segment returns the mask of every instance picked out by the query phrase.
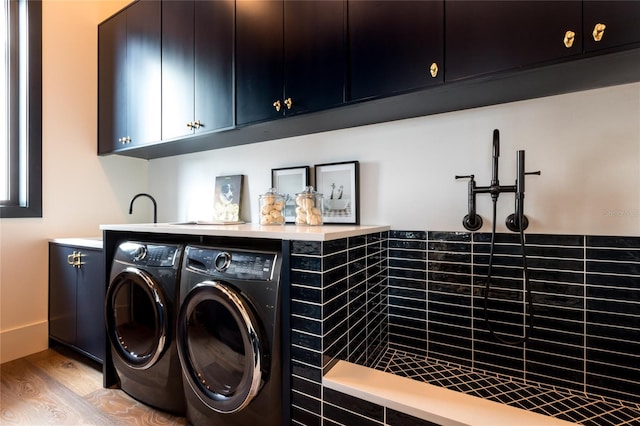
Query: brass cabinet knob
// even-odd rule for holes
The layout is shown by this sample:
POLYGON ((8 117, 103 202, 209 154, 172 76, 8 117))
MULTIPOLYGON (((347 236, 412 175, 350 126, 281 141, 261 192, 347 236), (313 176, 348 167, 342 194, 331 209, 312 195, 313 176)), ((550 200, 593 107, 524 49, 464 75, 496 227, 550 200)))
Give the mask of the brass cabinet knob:
POLYGON ((275 110, 279 112, 281 108, 281 104, 279 100, 276 100, 273 104, 273 108, 274 106, 275 110))
POLYGON ((194 129, 192 128, 194 127, 192 122, 188 122, 186 126, 190 129, 194 129))
POLYGON ((575 32, 569 30, 567 31, 566 32, 564 38, 564 44, 567 48, 571 48, 573 45, 575 38, 575 32))
POLYGON ((131 142, 131 138, 128 136, 124 137, 122 137, 118 139, 119 142, 123 144, 126 144, 131 142))
POLYGON ((606 25, 601 23, 597 23, 594 27, 592 34, 594 41, 599 42, 602 38, 604 34, 605 28, 606 30, 606 25))
POLYGON ((288 110, 290 110, 292 106, 293 102, 291 96, 284 101, 284 102, 287 107, 288 110))
POLYGON ((438 72, 438 67, 436 63, 435 62, 431 64, 430 69, 430 73, 433 78, 434 78, 437 76, 438 72))

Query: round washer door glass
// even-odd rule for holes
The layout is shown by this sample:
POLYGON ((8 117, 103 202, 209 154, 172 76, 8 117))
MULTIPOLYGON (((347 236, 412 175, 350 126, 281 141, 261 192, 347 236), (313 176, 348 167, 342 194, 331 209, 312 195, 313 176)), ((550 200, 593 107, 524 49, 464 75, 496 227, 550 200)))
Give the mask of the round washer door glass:
POLYGON ((119 357, 133 369, 145 369, 154 365, 164 350, 167 339, 168 321, 167 307, 163 295, 152 278, 143 271, 131 267, 126 269, 113 279, 107 291, 105 307, 105 313, 108 335, 112 345, 119 357))
POLYGON ((222 413, 231 413, 241 410, 257 395, 262 382, 261 365, 262 361, 261 344, 258 327, 251 309, 238 293, 228 286, 218 282, 207 281, 199 284, 191 290, 182 305, 178 320, 178 351, 184 372, 191 388, 203 403, 213 410, 222 413))

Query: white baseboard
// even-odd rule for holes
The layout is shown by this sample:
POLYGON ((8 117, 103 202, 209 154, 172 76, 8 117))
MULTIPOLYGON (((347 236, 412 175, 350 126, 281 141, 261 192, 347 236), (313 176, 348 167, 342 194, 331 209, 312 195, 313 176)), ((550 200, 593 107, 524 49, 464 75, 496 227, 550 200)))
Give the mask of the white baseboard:
POLYGON ((48 321, 43 321, 8 330, 4 330, 0 332, 0 363, 4 363, 10 361, 48 349, 48 321))

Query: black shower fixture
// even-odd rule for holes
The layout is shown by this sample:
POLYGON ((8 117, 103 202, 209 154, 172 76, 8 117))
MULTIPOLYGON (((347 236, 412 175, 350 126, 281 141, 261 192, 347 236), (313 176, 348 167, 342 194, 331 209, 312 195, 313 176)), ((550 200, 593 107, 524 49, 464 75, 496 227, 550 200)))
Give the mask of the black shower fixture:
POLYGON ((492 228, 487 275, 485 282, 483 311, 485 323, 492 336, 501 343, 509 345, 521 345, 528 341, 533 329, 534 319, 534 309, 531 288, 528 276, 528 270, 524 231, 528 225, 528 221, 524 213, 525 176, 533 174, 540 175, 540 171, 525 173, 525 152, 521 150, 517 151, 517 173, 515 185, 509 186, 501 186, 498 179, 499 147, 499 132, 497 128, 493 132, 492 167, 492 177, 490 185, 485 187, 476 187, 474 175, 456 176, 456 179, 465 178, 469 179, 468 194, 469 211, 463 220, 463 226, 470 231, 476 231, 482 227, 482 218, 476 214, 476 203, 475 196, 479 193, 490 193, 492 201, 492 228), (495 331, 492 323, 489 318, 489 304, 491 288, 493 280, 492 274, 496 241, 496 224, 497 200, 501 192, 515 192, 515 213, 508 216, 506 224, 509 230, 519 233, 521 250, 524 298, 526 305, 525 316, 529 319, 523 335, 515 338, 500 335, 495 331))
POLYGON ((483 193, 489 193, 493 201, 496 201, 501 193, 515 193, 515 213, 508 216, 506 220, 506 227, 513 232, 519 232, 526 229, 529 223, 527 218, 524 214, 524 202, 525 180, 525 175, 540 175, 541 171, 531 172, 525 172, 525 154, 524 150, 517 151, 516 177, 515 185, 500 185, 498 175, 500 149, 499 130, 494 128, 493 135, 492 158, 492 178, 489 186, 476 186, 475 175, 456 175, 455 179, 469 179, 468 190, 468 213, 463 219, 462 223, 465 228, 470 231, 476 231, 482 227, 483 221, 476 211, 476 194, 483 193))

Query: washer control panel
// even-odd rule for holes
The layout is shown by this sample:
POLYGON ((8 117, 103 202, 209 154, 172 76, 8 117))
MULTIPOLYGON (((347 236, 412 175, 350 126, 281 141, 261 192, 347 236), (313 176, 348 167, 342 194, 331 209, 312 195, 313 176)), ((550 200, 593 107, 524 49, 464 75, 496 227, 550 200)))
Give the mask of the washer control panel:
POLYGON ((153 267, 173 267, 178 262, 180 253, 180 246, 176 245, 167 245, 153 244, 134 242, 124 242, 119 245, 115 255, 114 260, 134 265, 153 267))
POLYGON ((246 251, 234 249, 230 250, 189 246, 185 252, 185 267, 195 271, 203 272, 215 278, 228 279, 251 280, 256 280, 267 281, 273 279, 273 271, 278 253, 270 252, 246 251))

